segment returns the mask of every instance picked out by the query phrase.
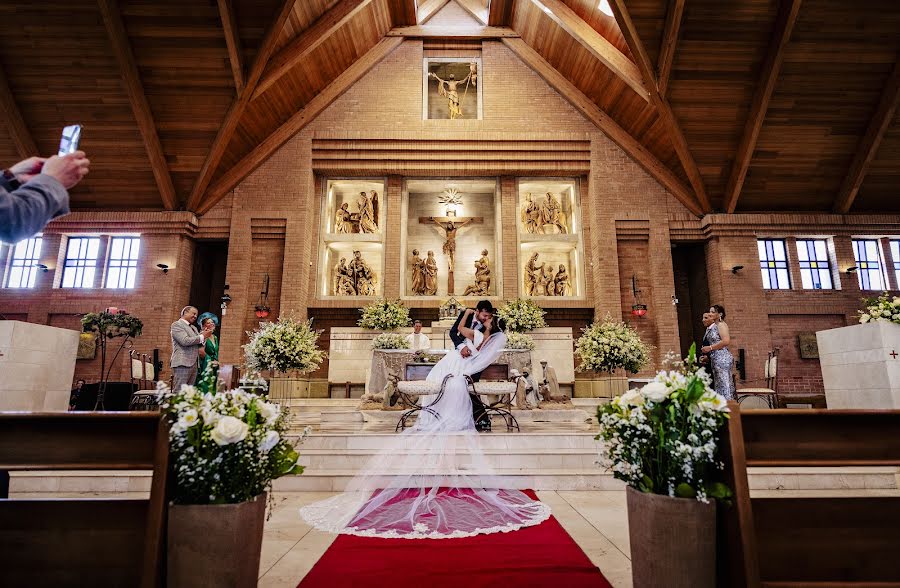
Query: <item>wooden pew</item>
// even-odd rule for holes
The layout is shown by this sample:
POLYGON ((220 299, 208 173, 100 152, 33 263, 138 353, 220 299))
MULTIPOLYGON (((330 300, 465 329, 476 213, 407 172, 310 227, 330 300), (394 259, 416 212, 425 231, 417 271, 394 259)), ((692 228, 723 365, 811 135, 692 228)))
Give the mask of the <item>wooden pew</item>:
POLYGON ((157 412, 24 413, 0 413, 0 470, 154 470, 149 499, 106 498, 0 499, 0 586, 76 586, 83 587, 130 586, 150 588, 164 585, 166 498, 168 459, 168 434, 166 425, 157 412))
POLYGON ((741 410, 733 401, 723 447, 726 481, 735 491, 734 507, 719 509, 718 585, 729 588, 841 586, 900 586, 900 497, 795 498, 750 498, 747 467, 886 466, 900 466, 900 410, 867 411, 857 410, 741 410))

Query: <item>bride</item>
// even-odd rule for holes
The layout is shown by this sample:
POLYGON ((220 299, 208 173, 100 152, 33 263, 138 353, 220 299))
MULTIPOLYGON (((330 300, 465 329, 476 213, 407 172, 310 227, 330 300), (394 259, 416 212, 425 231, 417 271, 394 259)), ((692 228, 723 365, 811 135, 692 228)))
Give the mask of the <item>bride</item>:
MULTIPOLYGON (((506 337, 493 318, 484 323, 484 332, 460 328, 471 354, 464 358, 458 350, 449 351, 430 373, 426 381, 444 385, 444 393, 439 402, 430 406, 434 412, 419 411, 415 426, 388 440, 362 471, 348 483, 345 491, 331 498, 305 506, 299 512, 306 522, 318 529, 331 532, 367 536, 402 538, 450 538, 511 531, 538 524, 550 517, 550 508, 518 490, 504 488, 501 476, 497 475, 480 446, 473 419, 468 378, 479 373, 497 360, 506 345, 506 337)), ((421 398, 422 406, 430 404, 433 397, 421 398)))

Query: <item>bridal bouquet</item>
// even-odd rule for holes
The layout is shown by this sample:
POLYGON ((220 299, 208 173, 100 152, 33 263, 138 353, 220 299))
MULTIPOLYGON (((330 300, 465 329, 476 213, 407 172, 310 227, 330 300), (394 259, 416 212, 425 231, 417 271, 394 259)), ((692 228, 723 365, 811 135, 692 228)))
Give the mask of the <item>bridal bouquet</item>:
POLYGON ((246 368, 252 372, 271 370, 283 373, 293 371, 308 373, 317 369, 325 357, 326 353, 318 348, 317 341, 321 331, 312 330, 311 322, 299 321, 289 317, 282 317, 276 322, 263 323, 258 330, 249 333, 250 341, 244 347, 246 368))
POLYGON ((596 322, 584 329, 582 335, 575 343, 575 354, 582 360, 578 370, 610 373, 622 368, 632 373, 637 373, 648 363, 651 347, 643 342, 636 330, 619 321, 614 320, 608 314, 602 322, 596 322))
POLYGON ((372 348, 375 349, 389 350, 394 349, 407 349, 410 347, 409 342, 404 335, 396 333, 381 333, 372 340, 372 348))
POLYGON ((598 409, 600 433, 596 438, 602 441, 599 463, 612 470, 614 476, 640 491, 708 502, 709 497, 726 501, 733 495, 725 484, 713 481, 715 470, 722 468, 718 457, 720 431, 729 415, 726 400, 712 389, 709 376, 696 362, 696 348, 692 345, 688 358, 671 371, 659 371, 654 380, 639 390, 631 390, 598 409))
POLYGON ((379 299, 364 307, 360 311, 362 315, 358 322, 359 326, 366 329, 389 331, 408 326, 410 323, 409 310, 404 306, 400 300, 379 299))
POLYGON ((171 391, 166 384, 159 382, 158 389, 161 410, 169 424, 170 451, 175 477, 174 502, 180 504, 228 504, 249 501, 265 491, 270 491, 274 479, 286 475, 303 473, 303 467, 298 464, 298 453, 285 437, 289 424, 288 410, 267 401, 262 395, 240 389, 203 394, 196 387, 184 385, 179 391, 171 391))
POLYGON ((525 350, 534 350, 536 346, 533 338, 529 335, 524 333, 511 332, 507 334, 506 349, 525 350))
POLYGON ((887 321, 900 324, 900 297, 892 296, 886 292, 876 298, 868 298, 863 300, 866 309, 860 311, 859 322, 864 324, 865 323, 880 321, 887 321))
POLYGON ((498 314, 506 323, 507 330, 513 332, 524 332, 529 331, 547 326, 544 317, 546 313, 543 309, 529 299, 518 298, 506 304, 499 309, 498 314))

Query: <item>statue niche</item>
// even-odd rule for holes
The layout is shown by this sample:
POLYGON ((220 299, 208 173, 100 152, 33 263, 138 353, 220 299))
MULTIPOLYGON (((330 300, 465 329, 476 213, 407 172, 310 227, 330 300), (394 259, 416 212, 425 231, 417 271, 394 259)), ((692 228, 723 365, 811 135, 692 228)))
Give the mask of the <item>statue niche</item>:
POLYGON ((370 234, 378 232, 379 197, 375 189, 367 192, 360 191, 356 201, 357 212, 350 212, 350 203, 343 202, 335 213, 334 233, 343 234, 359 233, 370 234))
POLYGON ((553 265, 545 262, 538 263, 539 253, 535 252, 531 256, 525 266, 524 271, 525 291, 528 296, 570 296, 572 289, 569 273, 565 264, 560 263, 556 271, 554 271, 553 265))
POLYGON ((568 229, 566 225, 566 216, 559 201, 553 194, 547 192, 544 200, 539 202, 535 201, 531 193, 526 194, 521 213, 521 221, 524 231, 529 234, 554 234, 553 228, 560 234, 568 234, 568 229))
POLYGON ((474 262, 476 271, 474 277, 475 283, 466 287, 464 294, 466 296, 486 296, 490 295, 491 273, 488 256, 488 252, 486 249, 481 251, 481 257, 474 262))
POLYGON ((333 287, 333 296, 376 296, 377 275, 363 259, 360 251, 356 250, 353 254, 353 258, 349 264, 346 263, 346 257, 341 257, 334 270, 333 287))

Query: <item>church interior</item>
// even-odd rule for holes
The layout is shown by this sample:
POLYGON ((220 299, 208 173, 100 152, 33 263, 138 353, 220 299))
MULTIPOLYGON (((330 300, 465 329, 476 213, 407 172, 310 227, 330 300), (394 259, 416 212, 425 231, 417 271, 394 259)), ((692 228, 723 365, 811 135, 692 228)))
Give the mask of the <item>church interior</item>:
MULTIPOLYGON (((448 586, 502 582, 527 586, 900 586, 900 266, 900 4, 892 0, 78 0, 50 3, 0 2, 0 167, 55 153, 62 128, 77 123, 91 172, 69 192, 70 211, 21 241, 0 244, 0 584, 20 586, 448 586), (502 333, 508 347, 471 386, 472 402, 489 406, 474 438, 501 482, 548 506, 553 516, 535 527, 474 537, 405 540, 327 533, 297 514, 299 509, 345 491, 376 455, 428 412, 428 370, 459 347, 452 336, 467 308, 480 312, 484 300, 493 311, 483 341, 502 333), (235 416, 253 427, 279 427, 262 463, 283 448, 295 460, 244 500, 183 501, 178 435, 194 425, 175 414, 182 368, 207 395, 256 390, 282 417, 235 416), (609 465, 613 418, 658 405, 650 389, 676 370, 691 370, 696 353, 709 394, 729 403, 712 442, 720 485, 681 491, 675 475, 654 488, 609 465), (193 360, 178 366, 176 325, 192 310, 193 360), (629 336, 638 341, 638 359, 603 364, 629 336), (654 528, 666 507, 690 530, 654 528), (687 502, 669 506, 635 506, 641 496, 687 502), (267 336, 282 337, 269 360, 259 351, 267 336), (605 327, 619 333, 594 345, 605 327)), ((195 447, 238 447, 211 421, 195 447)))

